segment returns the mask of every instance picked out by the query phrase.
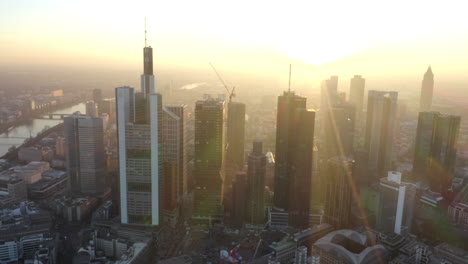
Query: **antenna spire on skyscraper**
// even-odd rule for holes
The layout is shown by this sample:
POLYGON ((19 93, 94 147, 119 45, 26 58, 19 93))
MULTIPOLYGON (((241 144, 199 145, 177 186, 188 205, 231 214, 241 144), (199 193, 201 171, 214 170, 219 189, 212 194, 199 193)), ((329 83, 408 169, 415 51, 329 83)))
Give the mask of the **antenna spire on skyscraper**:
POLYGON ((288 88, 288 92, 290 92, 291 84, 291 67, 292 67, 290 63, 289 72, 289 81, 288 88))
POLYGON ((144 19, 144 25, 145 31, 144 29, 145 41, 145 47, 147 47, 147 36, 146 21, 146 16, 144 19))

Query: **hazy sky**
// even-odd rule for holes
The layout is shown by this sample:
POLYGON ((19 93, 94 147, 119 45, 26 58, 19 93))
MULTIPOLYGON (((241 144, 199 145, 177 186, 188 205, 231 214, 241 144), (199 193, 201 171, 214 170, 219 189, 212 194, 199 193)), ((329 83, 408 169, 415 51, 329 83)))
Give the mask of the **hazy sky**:
POLYGON ((238 0, 234 1, 208 0, 184 1, 177 0, 163 1, 144 1, 140 0, 124 1, 85 0, 77 1, 51 0, 1 0, 0 5, 0 64, 17 65, 29 64, 40 65, 69 65, 123 68, 142 68, 143 22, 147 16, 148 42, 154 48, 155 66, 156 71, 161 65, 183 67, 208 67, 208 60, 235 70, 261 67, 265 70, 296 60, 315 65, 310 67, 317 76, 326 76, 332 74, 376 74, 415 75, 419 80, 430 63, 437 75, 454 76, 467 73, 468 49, 468 1, 397 0, 389 1, 368 0, 338 1, 325 0, 321 1, 273 1, 238 0))

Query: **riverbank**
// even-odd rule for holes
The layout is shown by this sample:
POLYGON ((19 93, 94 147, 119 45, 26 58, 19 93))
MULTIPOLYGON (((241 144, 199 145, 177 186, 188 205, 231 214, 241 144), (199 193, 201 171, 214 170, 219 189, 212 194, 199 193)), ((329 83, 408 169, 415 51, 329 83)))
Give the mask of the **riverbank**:
POLYGON ((54 132, 58 132, 63 131, 63 123, 61 123, 39 133, 38 133, 36 137, 28 139, 27 141, 18 147, 15 147, 12 151, 8 151, 5 155, 3 155, 0 159, 5 159, 9 161, 9 162, 17 160, 18 156, 18 152, 20 148, 33 146, 40 142, 43 138, 47 137, 50 134, 54 132))
MULTIPOLYGON (((80 101, 79 103, 74 102, 70 102, 52 106, 46 109, 43 109, 37 110, 30 114, 26 115, 18 120, 4 124, 0 125, 0 134, 6 133, 8 132, 10 128, 14 128, 19 126, 28 124, 29 123, 35 118, 46 113, 49 113, 63 109, 71 107, 78 104, 83 102, 80 101)), ((66 114, 70 114, 72 113, 68 113, 66 114)))

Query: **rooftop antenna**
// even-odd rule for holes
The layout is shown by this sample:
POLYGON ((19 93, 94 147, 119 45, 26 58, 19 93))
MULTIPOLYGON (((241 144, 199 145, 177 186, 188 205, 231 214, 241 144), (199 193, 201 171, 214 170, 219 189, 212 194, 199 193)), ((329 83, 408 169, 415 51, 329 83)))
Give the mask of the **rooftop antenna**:
POLYGON ((290 92, 291 84, 291 65, 290 63, 289 72, 289 79, 288 92, 290 92))
POLYGON ((145 32, 144 30, 145 36, 145 47, 147 47, 147 36, 146 21, 146 17, 144 18, 144 22, 145 32))

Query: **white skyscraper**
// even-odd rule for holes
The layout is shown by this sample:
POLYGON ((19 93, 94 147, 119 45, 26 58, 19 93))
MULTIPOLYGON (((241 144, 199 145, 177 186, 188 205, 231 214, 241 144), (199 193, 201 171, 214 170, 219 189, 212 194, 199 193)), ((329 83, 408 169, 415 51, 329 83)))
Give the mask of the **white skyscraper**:
POLYGON ((121 221, 123 224, 146 225, 159 225, 160 205, 161 201, 160 196, 161 185, 160 146, 160 133, 161 97, 159 94, 149 94, 145 96, 142 93, 134 94, 134 88, 128 87, 116 87, 117 109, 118 145, 119 151, 119 167, 121 207, 121 221))

